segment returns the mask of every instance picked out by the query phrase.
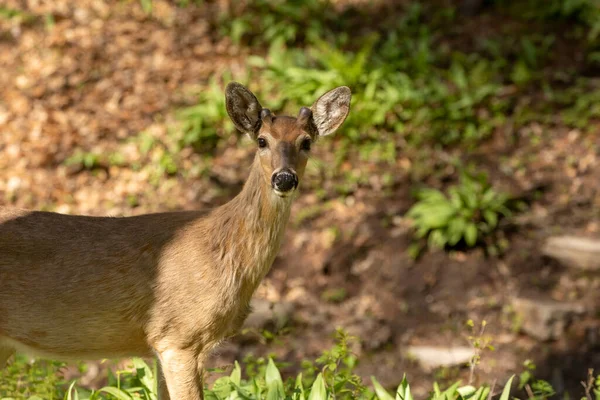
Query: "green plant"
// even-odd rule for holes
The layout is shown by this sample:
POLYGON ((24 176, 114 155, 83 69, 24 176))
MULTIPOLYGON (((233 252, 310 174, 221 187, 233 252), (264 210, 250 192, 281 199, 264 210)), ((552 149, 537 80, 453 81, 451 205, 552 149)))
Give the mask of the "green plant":
POLYGON ((332 26, 339 26, 340 22, 336 17, 331 2, 324 0, 310 0, 306 1, 292 0, 277 0, 273 1, 261 0, 256 0, 233 8, 222 13, 219 24, 222 35, 231 38, 234 43, 239 45, 243 42, 258 46, 267 44, 279 40, 289 44, 301 42, 307 39, 313 39, 324 36, 332 26))
POLYGON ((102 164, 102 155, 95 152, 90 152, 76 151, 76 152, 63 161, 66 166, 80 166, 80 167, 88 170, 92 170, 101 166, 102 164))
POLYGON ((65 383, 58 372, 64 363, 42 360, 37 360, 33 361, 22 355, 17 355, 13 361, 4 370, 0 370, 0 399, 4 400, 12 398, 19 399, 23 398, 33 400, 55 400, 62 398, 60 389, 65 383))
MULTIPOLYGON (((236 361, 229 375, 220 377, 209 387, 205 388, 205 398, 209 400, 232 400, 236 399, 253 400, 271 399, 300 400, 414 400, 406 374, 392 396, 375 377, 371 377, 372 388, 367 387, 354 372, 358 360, 349 349, 354 339, 342 331, 337 331, 335 345, 314 362, 305 362, 303 371, 294 378, 284 379, 277 365, 271 357, 266 359, 247 357, 244 361, 245 369, 236 361)), ((18 399, 39 400, 57 399, 72 400, 157 400, 157 367, 155 362, 151 365, 138 358, 132 359, 132 367, 109 374, 108 385, 98 390, 89 390, 78 387, 75 380, 68 387, 60 377, 59 368, 64 364, 45 361, 30 362, 22 357, 18 357, 5 371, 0 371, 0 400, 14 400, 18 399)), ((487 385, 477 387, 456 382, 444 391, 436 382, 426 400, 484 400, 491 397, 493 389, 487 385)), ((521 374, 519 387, 526 390, 529 400, 536 400, 549 397, 555 392, 547 382, 535 379, 531 373, 536 367, 528 360, 525 365, 526 371, 521 374)), ((585 392, 600 398, 600 377, 595 378, 590 370, 585 392)), ((513 380, 512 376, 504 386, 499 400, 508 400, 513 380)))
MULTIPOLYGON (((472 247, 492 234, 497 227, 500 218, 509 216, 511 212, 509 206, 509 198, 506 194, 498 192, 492 188, 484 173, 473 177, 463 172, 459 184, 449 187, 447 195, 438 190, 429 188, 420 190, 416 193, 417 203, 410 208, 406 215, 412 219, 416 228, 415 235, 416 239, 427 239, 427 245, 431 248, 453 247, 462 242, 468 247, 472 247)), ((417 256, 420 246, 411 248, 413 255, 417 256)))
MULTIPOLYGON (((485 400, 490 398, 491 391, 490 387, 485 385, 478 388, 470 385, 461 386, 459 381, 445 391, 441 391, 436 382, 433 386, 433 391, 428 400, 448 400, 452 399, 463 400, 485 400)), ((376 392, 377 398, 381 400, 413 400, 409 385, 405 375, 396 391, 395 397, 393 397, 380 385, 374 377, 371 378, 376 392)), ((509 400, 510 391, 514 375, 506 383, 500 396, 499 400, 509 400)))
POLYGON ((547 381, 535 378, 533 373, 537 366, 530 360, 526 360, 523 364, 525 370, 519 375, 519 389, 525 389, 528 395, 528 400, 543 400, 553 396, 555 392, 552 386, 547 381))
POLYGON ((180 147, 189 146, 200 152, 211 152, 216 148, 221 138, 233 131, 233 125, 228 118, 225 105, 225 98, 223 95, 223 89, 217 81, 212 79, 207 88, 199 93, 198 104, 182 109, 177 112, 176 116, 180 123, 180 127, 174 130, 173 134, 180 147))
POLYGON ((588 371, 588 376, 587 381, 582 381, 581 383, 584 388, 585 392, 585 396, 582 400, 587 399, 585 400, 589 400, 595 397, 595 400, 600 400, 600 375, 594 377, 594 370, 590 368, 588 371))
POLYGON ((469 363, 470 374, 469 375, 469 384, 473 383, 475 369, 481 361, 481 355, 484 350, 494 350, 494 346, 492 344, 492 338, 488 335, 484 335, 487 323, 484 319, 481 323, 479 331, 474 334, 475 326, 473 320, 469 319, 466 324, 470 328, 472 333, 468 336, 468 340, 474 350, 474 354, 469 363))

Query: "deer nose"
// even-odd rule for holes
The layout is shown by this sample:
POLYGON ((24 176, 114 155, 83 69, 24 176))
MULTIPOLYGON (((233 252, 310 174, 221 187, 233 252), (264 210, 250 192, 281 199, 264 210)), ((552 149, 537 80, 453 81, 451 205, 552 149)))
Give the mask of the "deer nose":
POLYGON ((296 174, 289 170, 282 170, 277 172, 272 175, 272 187, 276 190, 282 192, 287 192, 298 187, 298 178, 296 174))

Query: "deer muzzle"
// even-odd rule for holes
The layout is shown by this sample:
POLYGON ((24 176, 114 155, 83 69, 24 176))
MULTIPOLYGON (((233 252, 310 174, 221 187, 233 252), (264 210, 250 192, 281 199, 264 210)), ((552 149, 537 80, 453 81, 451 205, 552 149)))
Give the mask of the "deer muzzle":
POLYGON ((298 178, 296 174, 292 171, 288 169, 284 169, 274 173, 271 180, 272 188, 279 194, 286 194, 297 188, 298 184, 298 178))

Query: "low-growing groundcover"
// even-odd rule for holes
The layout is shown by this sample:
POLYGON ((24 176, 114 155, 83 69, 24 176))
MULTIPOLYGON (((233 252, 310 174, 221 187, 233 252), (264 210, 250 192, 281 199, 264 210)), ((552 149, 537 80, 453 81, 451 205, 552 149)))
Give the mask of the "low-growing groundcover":
MULTIPOLYGON (((354 399, 413 400, 408 377, 404 375, 394 393, 386 389, 373 376, 369 386, 353 373, 358 361, 350 349, 349 342, 354 340, 342 331, 338 331, 336 345, 313 362, 305 362, 301 371, 297 376, 283 379, 278 367, 272 358, 247 358, 244 363, 245 369, 244 374, 240 365, 236 360, 230 373, 217 379, 210 387, 205 389, 205 398, 209 400, 253 400, 266 399, 307 400, 354 399)), ((130 369, 109 374, 108 385, 98 390, 89 390, 78 386, 77 381, 65 382, 60 376, 61 363, 46 361, 29 361, 20 355, 5 371, 0 372, 0 400, 50 400, 54 399, 77 400, 129 400, 134 399, 157 400, 156 362, 150 364, 139 358, 132 358, 130 369)), ((518 378, 519 384, 513 389, 514 374, 502 385, 497 382, 476 386, 470 383, 457 382, 442 390, 436 381, 433 385, 427 400, 484 400, 494 398, 501 400, 518 398, 515 393, 522 393, 525 398, 532 400, 545 399, 556 394, 550 383, 534 378, 535 366, 530 362, 525 362, 525 369, 518 378)), ((600 400, 600 375, 594 379, 593 370, 589 370, 588 381, 582 381, 585 393, 584 400, 600 400)), ((470 368, 476 368, 480 358, 471 361, 470 368)), ((210 373, 223 373, 223 370, 214 370, 210 373)))

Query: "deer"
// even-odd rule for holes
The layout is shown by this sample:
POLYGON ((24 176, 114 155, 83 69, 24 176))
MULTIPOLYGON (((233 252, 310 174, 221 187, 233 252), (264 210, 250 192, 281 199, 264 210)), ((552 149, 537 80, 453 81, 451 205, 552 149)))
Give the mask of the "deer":
POLYGON ((247 178, 240 192, 228 202, 210 210, 165 212, 125 217, 98 217, 0 207, 0 369, 5 367, 10 356, 17 351, 58 360, 112 359, 136 356, 158 358, 158 395, 161 400, 203 400, 203 368, 211 351, 239 330, 250 311, 251 297, 271 267, 282 243, 293 200, 297 195, 313 143, 337 130, 350 112, 351 92, 345 85, 324 93, 310 107, 301 107, 296 117, 276 115, 261 105, 255 95, 241 83, 231 82, 225 88, 226 110, 235 127, 250 138, 256 146, 256 153, 247 178))

